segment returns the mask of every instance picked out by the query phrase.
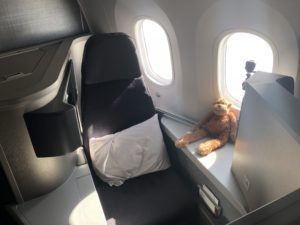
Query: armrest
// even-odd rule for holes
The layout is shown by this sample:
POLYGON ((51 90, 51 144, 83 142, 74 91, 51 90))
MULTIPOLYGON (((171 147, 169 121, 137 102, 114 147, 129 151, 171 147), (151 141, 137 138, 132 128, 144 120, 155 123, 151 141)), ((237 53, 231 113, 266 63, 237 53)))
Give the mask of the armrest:
MULTIPOLYGON (((189 144, 186 148, 180 149, 194 165, 198 168, 200 173, 204 174, 209 180, 225 197, 235 208, 242 215, 246 213, 244 201, 243 197, 237 184, 231 172, 231 167, 233 156, 234 145, 229 143, 220 149, 204 157, 197 154, 196 150, 198 145, 201 141, 189 144)), ((191 129, 192 125, 187 123, 182 122, 173 118, 170 118, 165 115, 161 119, 162 128, 170 138, 174 141, 185 133, 191 129)))

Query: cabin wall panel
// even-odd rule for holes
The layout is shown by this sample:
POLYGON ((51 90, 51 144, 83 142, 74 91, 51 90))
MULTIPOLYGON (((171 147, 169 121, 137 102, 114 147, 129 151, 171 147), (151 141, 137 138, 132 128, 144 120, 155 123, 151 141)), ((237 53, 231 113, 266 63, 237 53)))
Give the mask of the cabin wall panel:
MULTIPOLYGON (((299 50, 300 52, 300 25, 299 27, 300 19, 300 12, 299 14, 300 6, 300 1, 296 0, 280 1, 282 0, 262 0, 277 10, 287 19, 289 23, 292 27, 296 34, 298 42, 299 50)), ((300 72, 298 68, 297 78, 296 79, 295 92, 296 96, 300 97, 300 72)), ((300 64, 300 58, 299 60, 299 66, 300 64)))
POLYGON ((196 47, 197 59, 199 60, 197 73, 198 77, 198 86, 205 82, 208 85, 212 85, 215 93, 219 94, 217 85, 218 77, 218 49, 221 39, 231 32, 250 32, 261 36, 269 40, 274 49, 275 58, 274 67, 275 72, 292 76, 296 79, 298 68, 298 45, 296 36, 294 30, 284 16, 279 12, 268 5, 260 1, 247 1, 229 0, 227 1, 219 1, 206 10, 204 14, 200 18, 197 30, 197 40, 196 47))
POLYGON ((101 33, 116 32, 115 16, 114 15, 116 0, 77 0, 82 10, 88 24, 91 32, 96 33, 101 33))
MULTIPOLYGON (((210 92, 210 87, 204 85, 200 87, 194 86, 197 81, 196 70, 197 61, 195 57, 196 55, 194 46, 196 35, 195 29, 198 19, 198 11, 203 10, 201 5, 197 5, 195 0, 192 4, 183 4, 179 1, 172 2, 172 4, 162 1, 162 5, 159 1, 155 1, 119 0, 116 5, 115 16, 116 18, 117 30, 128 33, 133 37, 135 36, 134 25, 140 18, 149 18, 154 20, 161 24, 165 29, 168 35, 170 41, 173 61, 174 80, 170 86, 161 86, 152 82, 144 75, 144 79, 157 108, 185 116, 195 119, 199 118, 199 108, 203 115, 207 113, 207 108, 199 107, 198 90, 199 87, 204 95, 210 92), (187 15, 183 10, 188 10, 187 15)), ((204 99, 209 105, 210 101, 205 98, 204 99)))
POLYGON ((0 5, 0 52, 3 52, 16 49, 30 46, 78 34, 83 32, 82 22, 81 20, 80 9, 76 1, 72 0, 28 0, 24 1, 16 0, 1 0, 0 5))
POLYGON ((145 80, 156 105, 158 108, 196 120, 205 116, 210 109, 210 105, 219 95, 217 85, 217 63, 218 53, 217 48, 223 34, 223 37, 231 31, 245 31, 257 33, 272 41, 275 48, 279 55, 278 60, 275 64, 275 72, 293 76, 297 78, 299 60, 297 39, 298 33, 279 9, 281 7, 273 7, 262 1, 258 0, 251 1, 229 0, 225 1, 191 0, 187 1, 173 0, 150 0, 146 1, 128 0, 116 0, 114 18, 116 25, 116 30, 128 33, 134 38, 134 25, 139 18, 148 18, 153 19, 160 23, 166 30, 169 36, 173 58, 175 81, 169 86, 160 86, 151 82, 144 76, 145 80))
POLYGON ((176 37, 178 40, 178 44, 180 55, 181 71, 175 71, 175 79, 179 77, 181 78, 181 83, 177 85, 182 86, 182 96, 177 96, 180 94, 174 89, 169 88, 170 96, 174 96, 175 101, 170 101, 170 104, 178 104, 177 110, 175 111, 168 106, 158 105, 159 108, 167 108, 164 110, 196 120, 205 116, 210 109, 210 105, 213 100, 215 95, 212 86, 206 83, 208 77, 207 74, 198 73, 197 66, 203 58, 197 58, 197 53, 194 45, 197 43, 197 32, 196 28, 198 23, 199 18, 215 1, 202 0, 200 5, 199 0, 190 0, 188 4, 183 4, 183 2, 179 0, 173 1, 171 5, 169 0, 158 0, 157 3, 164 11, 170 20, 175 31, 176 37), (199 77, 205 80, 199 85, 197 85, 199 77), (181 102, 175 100, 182 98, 181 102))
MULTIPOLYGON (((37 157, 29 132, 28 127, 24 119, 24 114, 41 108, 51 102, 56 96, 62 84, 63 78, 66 72, 66 65, 70 58, 76 65, 74 72, 79 75, 78 67, 81 62, 81 58, 83 49, 83 45, 87 37, 82 37, 75 40, 71 38, 61 42, 43 47, 37 50, 45 52, 44 56, 37 64, 36 69, 32 75, 14 79, 2 84, 0 88, 11 91, 1 95, 0 114, 0 160, 16 199, 17 203, 22 203, 49 193, 64 183, 73 172, 78 160, 77 151, 60 156, 46 157, 37 157)), ((20 60, 32 61, 35 62, 35 57, 26 52, 22 54, 18 54, 20 60)), ((6 62, 19 62, 13 58, 17 55, 2 59, 2 64, 6 62)), ((45 134, 45 130, 41 129, 41 132, 45 134)), ((33 47, 27 51, 37 48, 33 47)), ((51 110, 55 110, 55 106, 51 110)))
MULTIPOLYGON (((198 27, 194 24, 199 22, 200 18, 216 4, 224 6, 212 15, 219 19, 218 23, 216 28, 221 29, 223 24, 229 21, 231 16, 235 18, 229 28, 236 29, 238 25, 242 25, 254 21, 252 27, 256 28, 269 39, 285 39, 287 43, 292 35, 287 35, 281 28, 288 27, 292 30, 299 43, 300 39, 300 28, 299 24, 300 18, 300 2, 297 0, 290 0, 286 1, 276 0, 234 1, 230 0, 224 1, 194 0, 184 1, 176 0, 172 1, 168 0, 150 0, 146 1, 118 0, 93 0, 89 1, 85 0, 79 0, 85 7, 86 15, 93 32, 110 32, 121 31, 128 32, 133 36, 132 25, 128 21, 132 22, 132 18, 140 16, 148 16, 156 19, 165 26, 169 22, 176 36, 169 39, 176 39, 179 41, 171 45, 176 45, 180 53, 178 57, 182 71, 175 71, 176 80, 182 80, 174 85, 179 93, 175 93, 175 88, 172 88, 173 94, 165 94, 172 92, 163 90, 159 87, 154 88, 150 87, 153 93, 159 91, 162 97, 175 99, 172 104, 160 99, 155 100, 158 107, 193 118, 199 118, 207 112, 210 104, 218 94, 214 82, 205 80, 216 76, 215 72, 208 72, 208 67, 215 68, 216 65, 211 65, 213 61, 210 57, 203 55, 205 67, 194 69, 202 60, 196 59, 195 46, 195 39, 198 38, 198 45, 206 45, 199 37, 195 37, 195 32, 198 28, 198 33, 206 33, 207 27, 198 27), (271 18, 274 13, 281 17, 281 21, 285 20, 285 25, 272 20, 271 18), (195 87, 195 79, 204 84, 199 87, 195 87), (159 10, 167 20, 157 16, 159 10), (203 99, 199 99, 199 104, 196 102, 199 95, 204 95, 203 99), (215 90, 209 91, 202 87, 208 87, 215 90), (273 33, 277 28, 283 32, 273 33), (196 93, 190 89, 197 89, 199 93, 196 93), (149 7, 141 7, 143 4, 149 7), (210 62, 206 65, 206 60, 210 62), (180 78, 184 74, 184 79, 180 78), (200 104, 203 109, 199 109, 200 104)), ((298 66, 300 62, 295 63, 296 59, 292 57, 295 53, 288 54, 290 52, 299 51, 299 44, 295 44, 292 40, 291 48, 279 51, 280 59, 286 59, 284 63, 275 72, 282 73, 293 76, 296 80, 296 94, 300 95, 300 83, 298 66)), ((214 26, 217 24, 209 24, 206 26, 214 26)), ((217 37, 209 37, 214 40, 217 37)), ((208 47, 213 48, 210 44, 208 47)))
POLYGON ((15 196, 18 203, 33 199, 51 191, 64 182, 72 172, 76 163, 77 156, 75 152, 64 156, 54 157, 37 158, 31 142, 23 116, 24 112, 24 108, 18 108, 18 109, 6 111, 0 111, 0 150, 1 164, 5 161, 7 165, 4 169, 7 169, 6 174, 10 174, 9 178, 11 186, 14 191, 15 196))
POLYGON ((138 20, 145 18, 149 18, 154 20, 161 24, 166 31, 171 45, 170 47, 172 52, 173 65, 173 69, 175 78, 173 82, 168 86, 164 86, 158 85, 152 82, 147 76, 143 76, 145 82, 156 106, 157 107, 164 110, 168 110, 173 112, 177 112, 183 101, 182 97, 183 93, 181 70, 180 51, 178 44, 177 36, 169 19, 164 12, 155 2, 151 1, 127 0, 128 1, 123 0, 117 2, 115 10, 115 14, 116 20, 117 30, 123 32, 127 33, 134 38, 135 36, 135 25, 138 20), (174 95, 174 90, 176 92, 174 95))

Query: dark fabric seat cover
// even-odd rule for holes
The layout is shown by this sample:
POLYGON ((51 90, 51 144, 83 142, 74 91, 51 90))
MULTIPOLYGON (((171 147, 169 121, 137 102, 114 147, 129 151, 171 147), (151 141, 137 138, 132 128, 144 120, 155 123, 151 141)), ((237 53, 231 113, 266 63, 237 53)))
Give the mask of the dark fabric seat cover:
MULTIPOLYGON (((88 150, 88 139, 91 137, 98 137, 117 132, 142 122, 153 116, 156 112, 151 98, 147 92, 140 77, 140 71, 134 46, 128 36, 124 34, 118 33, 116 34, 104 34, 92 36, 86 43, 82 68, 82 117, 85 149, 88 150)), ((178 174, 171 168, 167 170, 146 175, 126 181, 121 187, 110 187, 95 176, 95 181, 97 188, 106 217, 109 221, 109 224, 126 225, 152 225, 169 224, 176 225, 193 224, 195 221, 195 216, 197 208, 195 196, 195 192, 178 174)), ((124 147, 124 154, 126 154, 126 147, 124 147)))
POLYGON ((8 205, 16 204, 16 201, 9 183, 3 168, 1 164, 0 165, 0 225, 15 225, 17 224, 13 219, 12 217, 8 212, 5 206, 8 205))

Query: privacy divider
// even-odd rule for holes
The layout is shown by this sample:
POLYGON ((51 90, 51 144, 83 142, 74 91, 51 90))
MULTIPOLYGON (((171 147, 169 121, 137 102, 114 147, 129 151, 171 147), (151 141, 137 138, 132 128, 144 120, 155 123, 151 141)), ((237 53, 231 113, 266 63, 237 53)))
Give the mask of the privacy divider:
POLYGON ((82 145, 81 135, 78 116, 76 107, 77 99, 77 91, 75 81, 72 61, 70 61, 67 66, 62 84, 56 97, 49 103, 45 106, 37 110, 25 114, 24 116, 34 149, 37 157, 43 157, 60 156, 72 152, 82 145))
POLYGON ((293 95, 293 78, 281 75, 258 72, 247 81, 246 92, 242 105, 237 142, 235 146, 232 170, 237 180, 246 200, 249 211, 254 210, 297 189, 300 185, 299 173, 300 169, 300 151, 299 147, 300 141, 300 100, 293 95))

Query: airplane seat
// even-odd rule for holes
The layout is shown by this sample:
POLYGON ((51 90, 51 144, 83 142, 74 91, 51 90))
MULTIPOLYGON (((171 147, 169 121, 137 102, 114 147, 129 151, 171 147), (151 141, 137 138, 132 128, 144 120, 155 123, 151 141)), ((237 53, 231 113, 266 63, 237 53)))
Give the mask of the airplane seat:
MULTIPOLYGON (((126 34, 120 33, 102 34, 91 36, 87 41, 84 52, 82 66, 82 96, 81 100, 84 143, 89 163, 91 166, 91 161, 88 150, 88 146, 89 138, 95 137, 99 137, 117 132, 142 122, 152 117, 155 113, 155 109, 151 98, 148 94, 143 83, 134 45, 126 34)), ((171 167, 166 170, 145 175, 128 180, 122 185, 118 187, 111 187, 93 174, 96 186, 106 217, 110 224, 127 225, 157 225, 162 224, 166 225, 170 224, 174 225, 197 224, 197 188, 189 185, 189 182, 171 167)))
POLYGON ((0 191, 0 225, 11 225, 16 224, 11 215, 9 214, 8 213, 6 208, 5 207, 6 205, 15 203, 16 201, 11 189, 8 181, 4 171, 1 165, 0 166, 0 182, 1 186, 0 191))

